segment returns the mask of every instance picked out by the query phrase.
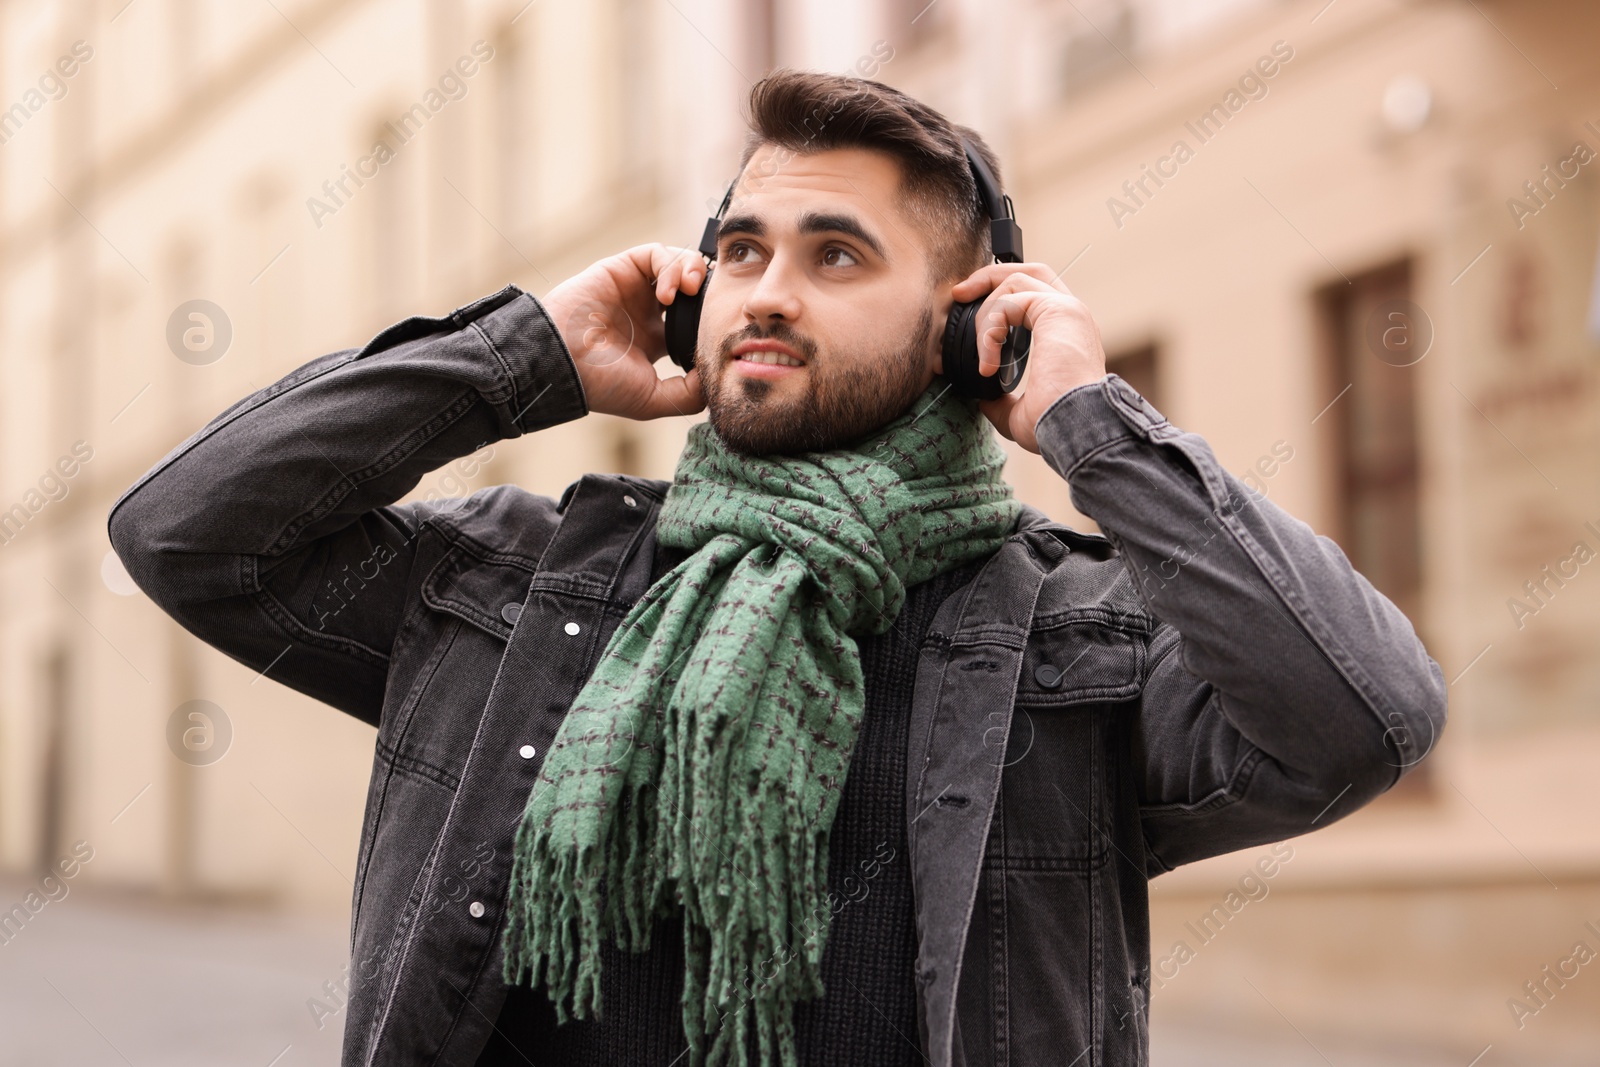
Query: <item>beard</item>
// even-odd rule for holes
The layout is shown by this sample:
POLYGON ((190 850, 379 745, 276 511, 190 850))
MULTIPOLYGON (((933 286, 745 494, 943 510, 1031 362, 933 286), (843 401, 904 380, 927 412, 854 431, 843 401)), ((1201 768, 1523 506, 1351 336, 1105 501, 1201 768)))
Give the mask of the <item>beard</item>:
POLYGON ((898 350, 853 354, 831 353, 827 361, 817 361, 818 345, 780 321, 764 328, 755 323, 724 337, 706 380, 708 422, 730 448, 750 455, 789 454, 836 450, 872 433, 903 413, 921 393, 933 323, 932 305, 925 308, 908 343, 898 350), (730 376, 733 348, 743 341, 771 338, 789 346, 805 361, 808 390, 799 396, 781 396, 771 380, 730 376))

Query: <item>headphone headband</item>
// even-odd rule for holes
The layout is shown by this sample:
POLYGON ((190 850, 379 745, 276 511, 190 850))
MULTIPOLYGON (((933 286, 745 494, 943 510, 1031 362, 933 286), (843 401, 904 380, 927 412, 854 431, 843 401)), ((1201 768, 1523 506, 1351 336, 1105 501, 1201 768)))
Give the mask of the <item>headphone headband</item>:
POLYGON ((730 204, 733 193, 739 180, 735 178, 730 184, 715 214, 707 220, 698 249, 707 260, 714 260, 716 256, 716 237, 720 222, 730 204))
POLYGON ((991 245, 995 259, 999 262, 1022 262, 1022 231, 1015 221, 1013 208, 1009 197, 1002 192, 996 179, 973 144, 963 136, 962 143, 976 185, 979 206, 990 217, 991 245))

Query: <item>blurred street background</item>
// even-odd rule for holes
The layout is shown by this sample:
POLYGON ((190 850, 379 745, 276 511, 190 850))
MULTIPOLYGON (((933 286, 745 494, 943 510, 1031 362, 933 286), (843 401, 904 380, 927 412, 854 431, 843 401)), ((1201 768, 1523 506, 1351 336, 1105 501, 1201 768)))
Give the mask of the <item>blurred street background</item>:
MULTIPOLYGON (((983 132, 998 152, 1031 258, 1048 261, 1097 316, 1113 368, 1251 485, 1341 544, 1359 570, 1409 614, 1450 683, 1451 725, 1422 767, 1369 809, 1303 837, 1241 907, 1228 896, 1269 850, 1216 858, 1152 883, 1153 1034, 1155 1067, 1566 1067, 1600 1060, 1600 541, 1600 5, 1550 0, 299 0, 0 0, 0 791, 0 1065, 336 1064, 351 887, 374 731, 219 655, 185 634, 131 584, 105 539, 109 506, 140 475, 233 402, 321 353, 358 345, 399 317, 444 312, 513 281, 538 296, 599 257, 648 240, 692 246, 736 167, 749 85, 780 64, 884 79, 983 132)), ((591 469, 670 478, 688 420, 641 424, 598 415, 484 450, 425 479, 413 496, 451 497, 505 481, 550 495, 591 469)), ((1078 526, 1065 484, 1036 457, 1014 450, 1006 472, 1026 501, 1078 526)))

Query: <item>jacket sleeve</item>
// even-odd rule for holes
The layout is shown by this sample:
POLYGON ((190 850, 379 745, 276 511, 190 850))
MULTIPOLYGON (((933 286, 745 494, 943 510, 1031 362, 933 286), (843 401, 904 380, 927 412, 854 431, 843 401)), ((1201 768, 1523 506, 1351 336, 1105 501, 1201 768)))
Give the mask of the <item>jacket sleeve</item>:
POLYGON ((107 518, 111 544, 135 581, 160 607, 196 636, 256 670, 371 723, 379 719, 392 645, 401 622, 420 525, 440 504, 393 504, 430 472, 489 443, 580 417, 588 411, 574 362, 541 304, 513 285, 442 317, 413 317, 388 328, 364 347, 314 358, 279 381, 233 404, 159 462, 116 500, 107 518))
POLYGON ((1130 742, 1152 875, 1200 858, 1308 832, 1352 812, 1386 790, 1431 750, 1445 722, 1447 686, 1405 616, 1353 568, 1337 546, 1222 469, 1204 439, 1173 427, 1127 383, 1113 374, 1063 395, 1040 419, 1036 430, 1044 458, 1070 483, 1073 505, 1094 519, 1118 549, 1142 599, 1160 622, 1149 650, 1141 708, 1130 742))

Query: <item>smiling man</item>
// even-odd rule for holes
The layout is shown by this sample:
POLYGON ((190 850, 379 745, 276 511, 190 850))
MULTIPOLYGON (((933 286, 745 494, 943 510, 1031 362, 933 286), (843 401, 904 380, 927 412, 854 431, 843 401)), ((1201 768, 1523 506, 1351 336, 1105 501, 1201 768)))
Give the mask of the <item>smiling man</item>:
POLYGON ((1404 616, 1353 570, 1337 548, 1223 471, 1203 439, 1175 428, 1106 366, 1093 319, 1044 263, 991 263, 990 225, 974 174, 999 167, 980 137, 888 86, 837 75, 781 71, 755 86, 741 176, 715 230, 715 263, 656 244, 620 252, 536 298, 512 286, 441 318, 407 318, 361 347, 322 356, 229 408, 122 494, 109 516, 112 544, 137 582, 185 627, 242 662, 378 727, 357 868, 344 1063, 367 1064, 1146 1064, 1150 980, 1147 880, 1178 865, 1327 826, 1389 788, 1430 750, 1445 717, 1444 682, 1404 616), (600 411, 641 420, 701 410, 670 481, 589 474, 554 501, 505 484, 453 501, 397 504, 424 474, 480 447, 600 411), (1008 328, 1032 330, 1032 358, 1020 389, 980 403, 952 390, 940 343, 953 304, 977 300, 982 372, 995 374, 1008 328), (1044 456, 1105 535, 1078 534, 1013 499, 993 429, 1044 456), (700 301, 693 370, 662 377, 663 305, 700 301))

